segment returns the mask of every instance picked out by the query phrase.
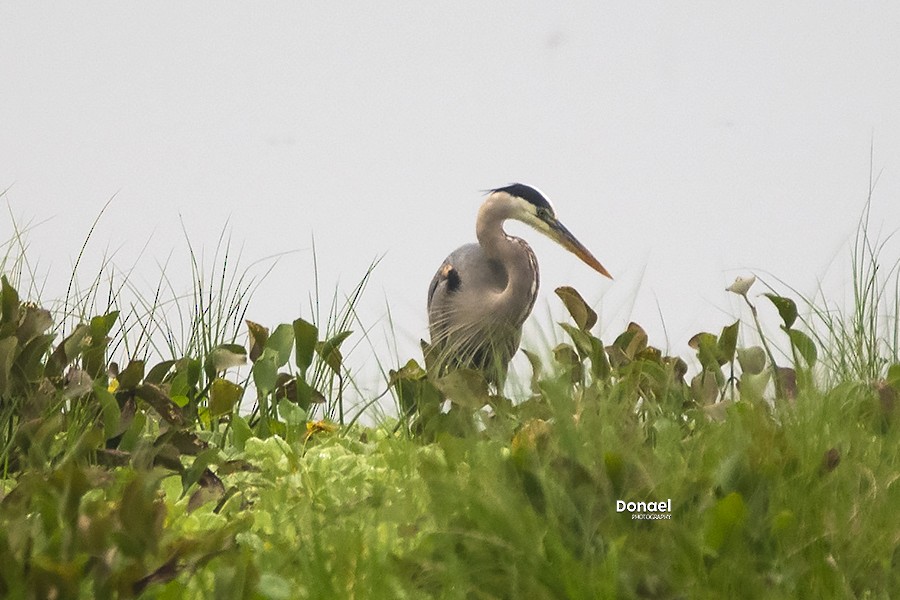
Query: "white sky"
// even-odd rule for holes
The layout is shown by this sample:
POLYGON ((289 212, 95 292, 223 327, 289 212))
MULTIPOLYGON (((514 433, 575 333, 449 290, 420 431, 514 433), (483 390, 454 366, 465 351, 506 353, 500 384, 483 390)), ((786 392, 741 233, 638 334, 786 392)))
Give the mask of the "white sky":
MULTIPOLYGON (((509 227, 533 243, 541 263, 543 289, 530 328, 548 324, 547 309, 562 315, 552 289, 570 283, 598 306, 607 343, 632 319, 647 327, 654 343, 688 357, 687 339, 701 329, 716 331, 742 313, 723 290, 740 273, 770 274, 811 295, 821 279, 839 297, 849 281, 848 248, 866 197, 872 142, 878 179, 873 208, 874 229, 885 237, 900 227, 900 2, 569 2, 470 2, 64 3, 15 1, 0 3, 0 190, 19 224, 47 219, 29 233, 30 251, 49 298, 61 297, 82 242, 104 202, 116 195, 89 245, 82 278, 91 278, 106 254, 151 290, 169 253, 168 275, 187 286, 190 270, 180 218, 195 246, 210 255, 226 223, 246 262, 290 250, 253 299, 249 317, 268 326, 306 316, 313 278, 310 239, 315 235, 321 287, 349 291, 371 261, 382 256, 360 311, 379 344, 389 303, 402 360, 418 355, 418 338, 426 336, 425 294, 434 271, 453 248, 474 239, 474 218, 484 189, 519 181, 539 187, 553 199, 561 219, 617 278, 609 283, 561 249, 521 227, 509 227)), ((364 370, 372 366, 371 351, 359 349, 352 358, 364 370)), ((0 216, 0 241, 11 237, 10 218, 0 216)))

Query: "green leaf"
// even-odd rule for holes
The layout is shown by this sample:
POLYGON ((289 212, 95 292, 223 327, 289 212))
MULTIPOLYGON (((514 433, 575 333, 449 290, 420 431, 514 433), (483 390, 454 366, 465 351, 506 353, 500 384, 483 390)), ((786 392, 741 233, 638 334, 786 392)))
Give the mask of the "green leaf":
POLYGON ((350 331, 343 331, 329 339, 316 345, 316 350, 322 359, 334 372, 339 374, 342 364, 342 355, 340 351, 340 346, 344 340, 353 333, 350 331))
POLYGON ((240 400, 243 394, 243 388, 232 382, 222 378, 216 378, 210 386, 209 405, 210 416, 214 418, 220 416, 231 413, 234 407, 240 400))
POLYGON ((121 410, 115 396, 111 393, 101 384, 95 383, 93 387, 93 391, 94 395, 101 407, 101 415, 103 426, 105 439, 109 439, 116 436, 120 433, 119 429, 121 420, 121 410))
POLYGON ((92 340, 92 345, 97 345, 101 344, 105 346, 106 341, 100 342, 99 340, 106 338, 114 325, 119 315, 119 311, 113 311, 108 314, 91 318, 90 326, 90 332, 92 340))
POLYGON ((737 321, 723 328, 718 340, 718 352, 724 364, 733 362, 737 343, 739 325, 740 321, 737 321))
POLYGON ((584 359, 592 355, 593 350, 593 346, 591 342, 592 336, 582 329, 580 329, 566 323, 558 323, 570 336, 581 359, 584 359))
POLYGON ((248 334, 249 356, 250 360, 254 362, 260 357, 269 337, 269 333, 268 329, 261 325, 247 319, 245 322, 248 328, 248 334))
POLYGON ((15 361, 18 368, 20 368, 25 380, 30 383, 37 383, 43 378, 45 371, 45 358, 55 336, 51 333, 34 337, 27 343, 15 361))
POLYGON ((270 394, 275 388, 278 374, 276 362, 277 358, 277 354, 274 350, 267 348, 259 359, 253 364, 252 373, 255 386, 260 397, 264 397, 270 394))
POLYGON ((608 356, 601 340, 591 335, 591 343, 592 347, 591 354, 591 372, 596 379, 602 380, 606 380, 610 377, 611 371, 610 362, 608 356))
POLYGON ((295 359, 296 365, 300 370, 304 377, 312 362, 313 357, 318 339, 318 331, 316 326, 298 317, 293 323, 295 346, 295 359))
POLYGON ((561 286, 554 291, 563 302, 576 324, 582 331, 586 331, 592 328, 597 322, 597 314, 585 301, 578 291, 571 287, 567 286, 561 286))
POLYGON ((16 349, 19 341, 14 336, 10 336, 0 340, 0 396, 5 396, 9 390, 12 367, 16 357, 16 349))
POLYGON ((119 389, 126 390, 132 389, 138 385, 143 380, 145 364, 144 360, 132 360, 127 366, 124 371, 121 372, 117 378, 119 383, 119 389))
POLYGON ((0 288, 0 325, 4 326, 11 323, 14 327, 18 320, 20 303, 19 295, 15 289, 10 285, 5 274, 0 280, 2 283, 2 288, 0 288))
POLYGON ((246 441, 253 437, 252 431, 246 420, 239 415, 236 414, 231 417, 232 435, 232 441, 236 449, 241 452, 244 452, 246 441))
POLYGON ((725 543, 739 533, 746 519, 747 509, 742 497, 738 492, 732 492, 718 501, 713 509, 708 521, 705 534, 705 540, 708 547, 717 553, 725 543))
POLYGON ((790 338, 792 344, 797 350, 806 362, 809 367, 813 366, 817 359, 817 348, 813 340, 806 334, 801 331, 793 329, 788 329, 787 332, 790 338))
POLYGON ((278 402, 278 411, 280 415, 284 420, 286 424, 295 426, 298 425, 305 425, 307 420, 307 412, 299 406, 285 399, 278 402))
POLYGON ((291 351, 294 344, 294 335, 292 326, 288 324, 282 324, 277 326, 275 330, 270 336, 266 344, 266 348, 276 351, 276 365, 280 367, 286 364, 290 358, 291 351))
POLYGON ((790 328, 794 323, 798 315, 796 304, 792 299, 780 296, 770 293, 765 293, 764 296, 768 298, 776 307, 783 321, 785 328, 790 328))
POLYGON ((725 362, 721 357, 719 349, 719 343, 715 335, 706 332, 702 332, 693 336, 688 342, 689 346, 697 350, 697 355, 703 369, 709 371, 717 371, 725 362))
POLYGON ((144 380, 149 383, 158 384, 162 383, 171 370, 172 366, 176 364, 176 360, 165 360, 152 367, 145 377, 144 380))
POLYGON ((761 373, 765 367, 766 363, 766 355, 764 349, 759 346, 752 346, 748 348, 742 348, 737 350, 737 358, 743 373, 753 375, 761 373))

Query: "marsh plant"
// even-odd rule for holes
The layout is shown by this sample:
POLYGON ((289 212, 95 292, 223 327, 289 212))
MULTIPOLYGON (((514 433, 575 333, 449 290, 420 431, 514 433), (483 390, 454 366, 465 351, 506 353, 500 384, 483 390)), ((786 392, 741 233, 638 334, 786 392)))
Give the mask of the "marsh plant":
POLYGON ((897 359, 896 283, 886 285, 879 250, 861 226, 853 261, 856 303, 848 312, 760 288, 754 277, 740 278, 727 289, 743 303, 732 324, 691 338, 692 357, 667 356, 636 322, 608 340, 600 340, 597 314, 575 289, 562 286, 555 295, 568 314, 554 348, 525 350, 532 372, 522 397, 510 400, 473 371, 435 374, 414 356, 386 374, 398 411, 360 426, 358 408, 345 406, 345 392, 355 386, 343 352, 359 330, 356 310, 371 269, 351 292, 320 314, 316 281, 308 317, 269 327, 249 318, 247 306, 259 279, 242 268, 224 236, 210 269, 190 250, 191 293, 179 296, 165 276, 148 299, 125 301, 129 277, 101 276, 51 311, 32 299, 22 237, 7 246, 0 304, 0 596, 14 598, 533 598, 892 597, 900 594, 900 408, 900 366, 897 359), (617 503, 664 501, 667 519, 635 519, 617 503), (759 310, 762 303, 773 306, 779 321, 769 324, 759 310))

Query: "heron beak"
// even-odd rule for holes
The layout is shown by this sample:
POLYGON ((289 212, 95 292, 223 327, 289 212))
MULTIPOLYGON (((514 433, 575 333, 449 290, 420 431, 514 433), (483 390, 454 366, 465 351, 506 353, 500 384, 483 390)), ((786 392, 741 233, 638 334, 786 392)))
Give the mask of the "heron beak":
POLYGON ((584 262, 596 271, 610 279, 612 279, 611 275, 583 244, 559 221, 554 220, 550 223, 551 237, 568 250, 577 256, 584 262))

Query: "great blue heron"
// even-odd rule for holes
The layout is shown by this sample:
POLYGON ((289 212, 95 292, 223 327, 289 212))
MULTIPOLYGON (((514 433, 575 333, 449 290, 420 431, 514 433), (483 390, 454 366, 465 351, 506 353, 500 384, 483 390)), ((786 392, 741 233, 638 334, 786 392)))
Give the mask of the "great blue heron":
POLYGON ((534 306, 539 286, 538 264, 532 249, 523 239, 507 235, 502 225, 508 218, 524 222, 569 250, 602 275, 611 278, 609 273, 557 218, 550 202, 535 188, 518 183, 491 190, 478 213, 476 228, 477 242, 461 246, 447 257, 431 282, 427 302, 431 343, 426 350, 426 361, 439 376, 459 367, 477 369, 500 390, 505 380, 509 362, 519 346, 522 326, 534 306))

